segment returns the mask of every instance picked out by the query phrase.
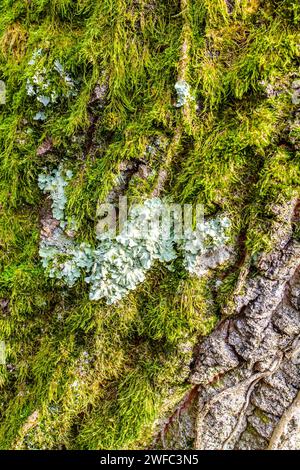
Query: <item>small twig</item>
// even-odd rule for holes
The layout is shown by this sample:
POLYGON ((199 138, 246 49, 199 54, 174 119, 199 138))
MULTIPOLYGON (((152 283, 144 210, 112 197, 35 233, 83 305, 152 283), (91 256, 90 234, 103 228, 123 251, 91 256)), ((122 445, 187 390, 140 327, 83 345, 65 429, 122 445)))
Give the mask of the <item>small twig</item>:
POLYGON ((234 428, 228 437, 223 444, 222 447, 223 450, 226 450, 229 443, 235 437, 239 430, 241 426, 247 407, 248 407, 253 390, 257 384, 261 379, 271 375, 278 369, 281 363, 282 358, 277 358, 272 365, 270 371, 261 372, 259 377, 253 380, 248 389, 246 393, 245 401, 243 406, 241 410, 236 424, 234 428))
POLYGON ((286 429, 288 424, 292 419, 296 413, 300 408, 300 390, 293 401, 289 407, 285 410, 273 432, 267 450, 278 450, 281 439, 286 429))
MULTIPOLYGON (((263 378, 274 373, 278 368, 281 363, 282 358, 277 358, 271 366, 270 370, 263 372, 259 372, 241 382, 222 391, 212 397, 198 412, 196 422, 196 430, 195 449, 200 450, 202 449, 202 431, 203 427, 204 419, 209 412, 212 406, 222 398, 233 392, 236 392, 242 388, 247 386, 247 392, 246 396, 245 403, 248 404, 250 399, 251 394, 256 384, 263 378)), ((234 434, 235 434, 239 427, 242 419, 242 415, 238 421, 231 435, 227 439, 223 445, 226 445, 234 434)), ((242 411, 246 408, 244 404, 242 411)))

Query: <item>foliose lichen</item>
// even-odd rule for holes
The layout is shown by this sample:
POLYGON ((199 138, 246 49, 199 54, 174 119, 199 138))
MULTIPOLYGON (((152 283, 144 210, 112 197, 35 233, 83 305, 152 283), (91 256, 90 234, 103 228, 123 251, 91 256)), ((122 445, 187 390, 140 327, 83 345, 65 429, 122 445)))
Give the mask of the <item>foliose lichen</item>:
POLYGON ((38 184, 40 189, 45 193, 49 193, 52 201, 51 208, 52 206, 53 217, 59 221, 61 228, 66 228, 66 223, 64 213, 64 211, 67 200, 65 193, 65 188, 67 185, 69 180, 72 178, 73 174, 71 170, 64 170, 61 164, 58 169, 54 169, 51 173, 43 172, 38 177, 38 184))
POLYGON ((175 104, 175 107, 179 108, 185 105, 188 101, 192 99, 191 93, 190 90, 190 86, 187 82, 183 80, 178 80, 175 85, 175 89, 177 94, 177 100, 175 104))
POLYGON ((93 252, 89 244, 84 243, 78 244, 66 236, 60 228, 57 228, 50 238, 44 239, 40 242, 39 254, 41 258, 43 267, 47 269, 49 277, 63 280, 67 286, 72 287, 79 278, 80 278, 82 270, 88 271, 91 269, 93 262, 93 252))
POLYGON ((97 300, 103 297, 107 298, 108 303, 113 303, 119 300, 132 290, 145 279, 146 272, 150 269, 156 259, 162 262, 169 262, 175 259, 177 256, 174 245, 174 241, 172 237, 168 238, 163 237, 159 225, 154 221, 158 221, 162 210, 162 201, 158 198, 153 198, 145 201, 143 205, 137 206, 132 208, 129 213, 129 220, 124 224, 124 228, 115 240, 104 240, 96 249, 94 253, 95 261, 91 274, 86 280, 91 284, 90 297, 93 300, 97 300))
POLYGON ((45 55, 43 49, 38 49, 33 53, 31 58, 28 63, 30 67, 31 73, 26 82, 26 90, 27 96, 36 99, 37 111, 33 118, 36 121, 44 121, 48 118, 48 113, 46 110, 57 104, 60 99, 73 97, 77 95, 77 90, 75 81, 64 69, 63 65, 56 59, 52 67, 48 69, 44 66, 44 61, 45 55))
POLYGON ((197 274, 197 261, 200 256, 212 251, 215 249, 224 245, 228 242, 227 230, 230 226, 230 222, 229 218, 225 216, 204 220, 196 226, 196 231, 189 230, 185 232, 185 238, 182 243, 181 249, 182 248, 184 255, 184 265, 189 273, 193 274, 197 274))
POLYGON ((45 192, 49 192, 52 200, 52 207, 53 215, 60 223, 60 227, 56 228, 50 237, 42 239, 40 245, 40 254, 44 268, 48 270, 50 277, 62 280, 71 288, 84 272, 85 280, 90 286, 89 296, 91 300, 97 300, 105 298, 107 303, 111 304, 120 300, 144 281, 147 273, 151 268, 156 260, 167 264, 183 254, 184 265, 191 274, 197 274, 195 269, 197 258, 207 252, 226 243, 228 239, 226 232, 230 224, 228 217, 219 217, 205 221, 197 225, 195 230, 186 230, 182 239, 178 240, 178 235, 174 230, 174 226, 162 223, 166 208, 163 200, 159 198, 146 199, 143 204, 132 206, 128 213, 128 217, 118 235, 108 237, 106 232, 98 237, 98 245, 94 248, 86 243, 78 243, 65 234, 66 223, 64 215, 66 201, 65 188, 73 173, 60 167, 48 174, 44 173, 39 176, 39 186, 45 192))

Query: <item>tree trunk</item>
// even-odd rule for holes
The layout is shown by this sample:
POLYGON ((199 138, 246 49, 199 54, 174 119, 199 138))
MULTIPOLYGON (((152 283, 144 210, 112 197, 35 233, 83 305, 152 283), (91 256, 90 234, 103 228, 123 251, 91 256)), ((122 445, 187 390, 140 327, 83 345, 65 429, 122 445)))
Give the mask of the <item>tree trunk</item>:
POLYGON ((299 157, 300 141, 299 2, 295 0, 102 0, 2 0, 0 7, 0 321, 0 449, 299 449, 300 403, 299 344, 300 324, 299 157), (180 212, 165 240, 157 227, 149 237, 139 238, 143 224, 172 202, 180 212), (194 211, 193 228, 178 240, 175 233, 185 208, 203 209, 204 218, 198 225, 194 211), (104 240, 103 232, 109 221, 120 221, 117 231, 104 240), (121 225, 124 196, 129 209, 129 221, 121 225))
POLYGON ((159 439, 163 446, 179 444, 180 448, 186 448, 192 438, 196 449, 241 449, 245 450, 266 449, 270 450, 299 448, 300 402, 299 359, 300 347, 299 338, 300 326, 299 303, 299 256, 300 244, 294 239, 291 223, 297 209, 297 200, 284 207, 276 208, 281 216, 276 227, 276 242, 272 252, 261 256, 257 262, 255 277, 248 272, 233 299, 234 311, 223 318, 213 332, 199 344, 189 381, 196 386, 192 398, 186 407, 180 408, 175 421, 171 426, 163 427, 159 439))

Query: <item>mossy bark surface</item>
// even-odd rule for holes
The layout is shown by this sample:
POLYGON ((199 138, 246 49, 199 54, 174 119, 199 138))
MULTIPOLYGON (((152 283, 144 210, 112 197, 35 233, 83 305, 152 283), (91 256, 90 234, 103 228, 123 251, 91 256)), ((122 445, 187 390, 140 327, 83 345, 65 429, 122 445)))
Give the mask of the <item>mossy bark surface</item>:
MULTIPOLYGON (((285 445, 285 427, 299 400, 295 397, 300 384, 285 381, 286 387, 294 387, 275 416, 257 400, 257 409, 251 408, 249 422, 245 422, 246 407, 238 423, 231 415, 222 435, 209 437, 204 428, 218 417, 220 403, 204 419, 200 409, 214 394, 203 378, 213 363, 226 387, 236 383, 236 377, 248 380, 279 358, 277 372, 294 358, 288 345, 268 345, 261 334, 251 336, 266 350, 261 370, 251 369, 255 363, 246 354, 249 329, 240 339, 245 348, 239 352, 220 348, 220 357, 207 357, 207 371, 198 370, 205 344, 221 335, 223 325, 240 315, 247 325, 247 313, 240 311, 239 302, 251 284, 258 282, 257 299, 264 299, 265 285, 273 274, 283 292, 268 320, 277 323, 278 341, 295 340, 299 323, 297 305, 293 318, 285 321, 278 312, 280 303, 292 298, 291 289, 297 289, 298 265, 294 258, 299 241, 300 69, 300 6, 297 0, 165 0, 101 0, 1 0, 0 11, 0 341, 5 342, 6 362, 0 365, 0 449, 138 449, 169 446, 189 448, 198 447, 277 448, 285 445), (76 221, 76 234, 67 234, 77 242, 95 247, 98 204, 126 195, 130 203, 164 195, 181 204, 203 204, 207 219, 224 214, 230 218, 232 256, 224 263, 210 268, 205 275, 190 277, 178 258, 170 272, 164 264, 156 263, 138 288, 111 306, 103 300, 92 301, 83 274, 71 288, 49 277, 40 260, 39 247, 41 240, 51 236, 58 223, 51 211, 51 200, 39 189, 38 176, 62 165, 73 172, 66 190, 65 218, 76 221), (192 410, 190 419, 181 418, 188 429, 183 438, 171 428, 176 410, 192 410), (293 266, 284 280, 279 274, 290 260, 293 266), (228 376, 230 368, 236 368, 237 375, 228 376)), ((267 318, 269 308, 260 306, 256 315, 267 318)), ((279 397, 280 389, 272 383, 272 393, 279 397)), ((219 391, 215 381, 209 386, 219 391)), ((249 298, 245 304, 252 309, 249 298)))

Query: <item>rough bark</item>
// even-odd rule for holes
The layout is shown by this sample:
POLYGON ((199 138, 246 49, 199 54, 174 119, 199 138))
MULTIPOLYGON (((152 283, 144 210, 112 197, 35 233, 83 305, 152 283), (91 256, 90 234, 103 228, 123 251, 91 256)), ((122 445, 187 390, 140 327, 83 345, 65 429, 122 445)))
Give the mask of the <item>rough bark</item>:
POLYGON ((279 210, 281 215, 281 225, 275 229, 277 243, 271 253, 262 255, 248 274, 241 293, 234 298, 234 310, 231 316, 223 319, 213 333, 202 341, 199 346, 189 380, 195 386, 190 406, 182 408, 173 424, 163 431, 164 436, 163 445, 170 446, 188 447, 193 438, 195 449, 294 449, 300 446, 299 428, 300 424, 300 306, 299 302, 300 286, 300 244, 293 237, 291 222, 296 206, 296 200, 279 210))

